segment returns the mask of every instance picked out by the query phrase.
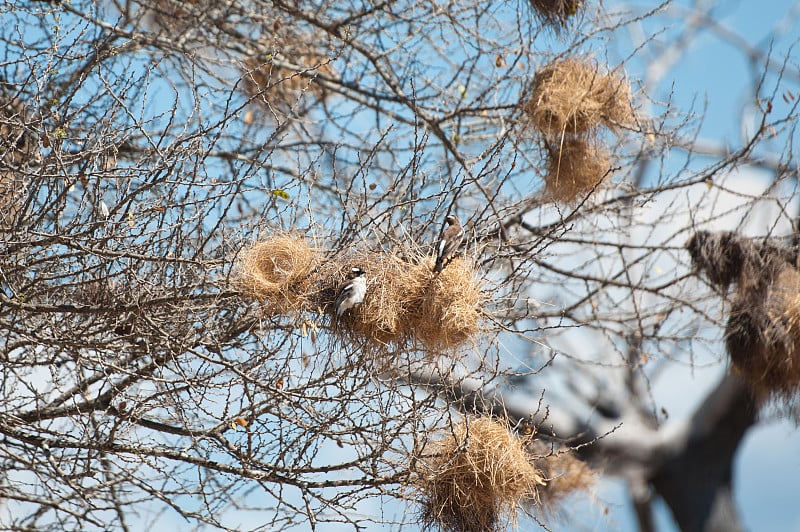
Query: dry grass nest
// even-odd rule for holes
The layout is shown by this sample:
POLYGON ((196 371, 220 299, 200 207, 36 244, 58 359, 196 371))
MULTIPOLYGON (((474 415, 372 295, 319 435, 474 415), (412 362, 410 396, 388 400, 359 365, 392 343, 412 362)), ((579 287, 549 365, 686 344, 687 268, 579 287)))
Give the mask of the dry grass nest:
POLYGON ((479 331, 482 294, 475 270, 466 259, 457 256, 439 275, 432 272, 433 260, 429 257, 387 252, 354 253, 325 259, 322 252, 309 246, 301 236, 279 235, 254 245, 243 253, 240 268, 239 285, 244 294, 263 302, 271 315, 297 312, 313 312, 321 309, 330 317, 336 337, 356 336, 367 340, 376 348, 385 348, 391 343, 404 346, 412 342, 430 351, 454 348, 468 340, 479 331), (363 303, 347 311, 337 321, 333 304, 352 267, 358 267, 366 271, 367 291, 363 303))
POLYGON ((256 57, 245 59, 243 74, 245 93, 256 101, 270 109, 294 107, 302 95, 318 100, 325 99, 328 93, 323 86, 315 79, 318 74, 329 77, 335 73, 327 55, 315 45, 310 37, 292 34, 263 43, 263 53, 256 57), (290 68, 278 65, 273 59, 279 62, 295 65, 299 68, 290 68))
POLYGON ((323 283, 335 289, 326 295, 324 304, 330 308, 344 279, 343 274, 358 266, 367 272, 367 292, 363 304, 344 314, 337 329, 353 333, 368 340, 380 347, 386 347, 390 342, 396 345, 405 345, 410 342, 429 351, 441 351, 459 346, 475 335, 480 329, 481 288, 475 271, 465 259, 457 257, 438 275, 432 272, 433 258, 384 252, 353 255, 337 263, 341 273, 330 282, 328 276, 322 274, 323 283))
POLYGON ((532 95, 523 108, 530 124, 550 140, 559 140, 566 135, 581 135, 594 132, 602 125, 614 130, 633 121, 630 86, 626 80, 612 73, 602 73, 596 64, 586 59, 569 58, 548 64, 535 75, 532 84, 532 95))
MULTIPOLYGON (((403 343, 410 335, 408 316, 423 294, 430 274, 426 267, 422 264, 408 262, 398 255, 391 253, 370 253, 353 255, 341 261, 343 274, 357 266, 367 272, 367 292, 363 303, 342 316, 339 326, 366 339, 383 346, 390 342, 403 343)), ((330 302, 334 301, 339 287, 345 281, 337 279, 326 284, 333 287, 330 302)))
POLYGON ((313 310, 316 302, 312 292, 313 280, 310 274, 320 265, 322 258, 319 252, 307 244, 304 238, 286 234, 277 236, 255 244, 244 252, 240 266, 239 287, 247 295, 264 303, 270 315, 313 310))
POLYGON ((441 438, 430 442, 418 464, 420 479, 416 489, 419 493, 422 507, 421 520, 427 526, 456 531, 481 531, 494 530, 516 523, 517 510, 524 502, 537 499, 537 489, 544 485, 544 476, 530 461, 523 440, 514 435, 505 423, 480 416, 456 425, 441 438))
POLYGON ((462 344, 477 333, 480 329, 480 312, 483 302, 483 296, 476 272, 470 262, 462 257, 455 257, 437 276, 431 273, 435 261, 431 258, 427 259, 420 272, 425 275, 426 282, 410 305, 408 316, 408 326, 415 340, 430 350, 447 350, 462 344))
POLYGON ((516 523, 517 510, 522 506, 532 504, 546 510, 551 510, 568 495, 588 488, 595 482, 595 476, 591 469, 567 450, 554 452, 542 442, 530 436, 517 436, 510 430, 507 422, 486 417, 474 417, 456 425, 443 433, 441 438, 429 442, 416 467, 419 477, 414 489, 422 506, 421 519, 424 525, 454 531, 475 531, 496 530, 516 523))
POLYGON ((746 238, 731 232, 719 232, 697 231, 686 244, 695 268, 703 272, 712 284, 724 290, 734 283, 738 284, 738 293, 745 293, 762 292, 772 281, 776 275, 787 266, 793 266, 797 259, 796 254, 790 250, 777 246, 762 238, 746 238))
POLYGON ((609 153, 603 148, 594 142, 579 138, 566 138, 555 148, 548 147, 548 154, 545 177, 545 196, 549 199, 564 203, 571 203, 584 197, 600 186, 605 179, 610 175, 611 161, 609 153))

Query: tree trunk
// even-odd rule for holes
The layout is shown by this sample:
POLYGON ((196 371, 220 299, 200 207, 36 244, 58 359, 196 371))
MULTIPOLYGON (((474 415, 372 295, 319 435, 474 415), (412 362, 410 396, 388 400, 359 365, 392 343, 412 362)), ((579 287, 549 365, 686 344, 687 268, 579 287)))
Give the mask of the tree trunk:
POLYGON ((653 486, 669 507, 679 527, 686 532, 736 532, 743 529, 733 500, 732 485, 732 469, 734 456, 743 437, 756 420, 757 406, 745 383, 737 376, 727 375, 700 407, 692 420, 692 429, 686 443, 672 456, 666 459, 652 479, 653 486))

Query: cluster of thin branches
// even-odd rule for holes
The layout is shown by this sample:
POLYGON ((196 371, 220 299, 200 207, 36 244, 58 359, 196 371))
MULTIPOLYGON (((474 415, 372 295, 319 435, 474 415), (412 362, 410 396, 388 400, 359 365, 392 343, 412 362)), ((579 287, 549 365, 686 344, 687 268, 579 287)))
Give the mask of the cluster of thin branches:
MULTIPOLYGON (((552 32, 527 1, 497 3, 248 1, 161 0, 21 2, 2 4, 0 142, 0 355, 3 391, 0 407, 0 524, 17 529, 139 528, 163 520, 162 509, 211 527, 291 527, 299 523, 344 522, 357 527, 384 518, 363 509, 375 496, 400 497, 412 471, 406 462, 429 430, 451 425, 455 394, 466 381, 494 387, 536 373, 555 353, 639 376, 645 351, 673 353, 695 335, 693 316, 721 320, 687 284, 680 254, 690 226, 660 232, 658 223, 635 210, 657 194, 705 186, 728 168, 749 161, 775 170, 777 182, 797 175, 785 159, 762 158, 754 148, 769 135, 790 137, 798 106, 764 119, 745 146, 699 169, 671 108, 621 148, 619 179, 604 195, 563 211, 538 195, 545 158, 540 148, 520 137, 520 98, 538 67, 565 50, 628 28, 648 12, 615 19, 581 2, 556 2, 561 23, 579 6, 583 11, 572 32, 552 32), (232 283, 240 251, 267 233, 292 230, 331 249, 401 249, 406 241, 433 243, 446 213, 458 214, 467 231, 464 254, 486 278, 490 333, 461 352, 431 359, 395 350, 387 368, 364 364, 357 346, 320 341, 326 326, 291 315, 267 316, 232 283), (615 349, 609 361, 561 342, 561 334, 580 326, 615 349), (673 148, 687 152, 684 168, 663 169, 673 148), (419 382, 420 368, 440 377, 444 387, 419 382), (639 242, 625 238, 637 230, 646 234, 639 242)), ((690 206, 676 206, 663 216, 685 216, 690 206)))

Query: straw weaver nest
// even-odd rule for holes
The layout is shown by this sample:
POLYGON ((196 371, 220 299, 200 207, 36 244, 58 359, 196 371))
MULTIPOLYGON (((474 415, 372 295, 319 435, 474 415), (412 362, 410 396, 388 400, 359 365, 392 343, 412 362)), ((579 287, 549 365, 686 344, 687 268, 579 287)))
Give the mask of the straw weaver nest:
POLYGON ((480 329, 480 309, 483 299, 480 285, 476 278, 476 272, 469 262, 460 257, 455 257, 439 275, 433 273, 433 258, 421 256, 406 257, 389 252, 359 257, 348 261, 347 268, 358 265, 368 272, 368 285, 365 300, 346 321, 351 331, 380 344, 392 342, 398 345, 414 344, 432 352, 452 349, 464 343, 474 336, 480 329))
POLYGON ((726 347, 734 369, 744 377, 757 397, 796 397, 800 391, 800 273, 795 266, 797 258, 791 251, 760 240, 744 238, 730 232, 714 233, 699 231, 686 243, 695 267, 704 273, 712 284, 723 290, 735 283, 736 288, 725 332, 726 347))
POLYGON ((276 236, 256 244, 244 251, 240 266, 239 287, 244 293, 264 303, 269 314, 281 314, 313 310, 315 302, 311 289, 313 284, 311 273, 323 261, 320 253, 309 245, 300 237, 287 234, 276 236))
POLYGON ((427 277, 427 271, 422 265, 407 262, 396 253, 355 253, 330 263, 328 267, 331 273, 321 272, 318 281, 325 286, 324 305, 331 310, 340 286, 346 281, 345 273, 358 266, 367 272, 367 292, 363 303, 342 316, 338 325, 355 334, 383 347, 390 342, 403 343, 409 335, 408 314, 415 305, 423 292, 427 277))
POLYGON ((418 342, 431 351, 450 349, 462 344, 474 335, 480 329, 480 310, 484 299, 480 285, 476 281, 476 273, 471 263, 463 257, 456 257, 437 275, 432 274, 434 259, 427 259, 420 269, 420 276, 426 282, 409 306, 408 321, 409 331, 418 342))
POLYGON ((530 462, 522 441, 509 430, 507 424, 486 417, 478 417, 455 425, 439 439, 430 441, 423 455, 418 458, 419 482, 415 487, 420 497, 422 509, 421 520, 427 527, 438 526, 443 530, 462 531, 488 531, 515 524, 518 507, 526 501, 536 500, 538 488, 544 485, 544 476, 530 462))
POLYGON ((414 467, 418 475, 413 491, 421 506, 420 519, 425 526, 455 531, 477 531, 496 530, 515 525, 519 507, 529 505, 551 507, 568 494, 587 488, 595 479, 589 468, 569 452, 552 453, 544 444, 530 436, 519 436, 511 431, 506 421, 487 417, 471 417, 441 433, 440 437, 427 441, 424 451, 417 459, 414 467))
POLYGON ((374 348, 383 349, 391 344, 404 347, 413 344, 429 351, 452 349, 471 339, 480 329, 480 308, 483 301, 479 280, 473 266, 463 258, 456 258, 439 274, 434 274, 432 258, 421 255, 393 252, 361 252, 325 257, 325 253, 309 246, 302 237, 287 234, 275 236, 254 245, 243 253, 238 284, 244 294, 262 302, 271 315, 322 311, 330 317, 334 335, 345 338, 352 336, 364 339, 374 348), (367 291, 363 303, 345 313, 337 320, 334 315, 334 302, 351 269, 356 266, 366 271, 367 291))
POLYGON ((589 194, 602 184, 611 171, 611 156, 600 140, 601 127, 616 131, 633 123, 634 117, 631 101, 631 91, 627 80, 612 73, 603 73, 597 64, 586 58, 569 58, 551 62, 536 73, 531 85, 530 96, 521 106, 525 119, 525 128, 537 131, 546 149, 544 176, 545 185, 544 196, 550 200, 569 204, 589 194))
POLYGON ((789 398, 800 393, 800 273, 792 267, 786 267, 778 273, 774 280, 762 294, 740 294, 732 304, 725 333, 727 349, 731 357, 731 362, 738 372, 744 376, 757 396, 762 398, 772 394, 776 396, 789 398))
POLYGON ((537 72, 532 83, 531 98, 522 106, 530 125, 550 140, 559 140, 566 135, 581 135, 595 133, 601 125, 613 130, 633 122, 630 86, 626 80, 614 74, 601 72, 596 64, 586 59, 569 58, 550 63, 537 72))
POLYGON ((602 184, 611 171, 611 161, 609 153, 601 146, 594 142, 579 138, 564 138, 557 147, 547 146, 547 154, 546 172, 544 176, 545 186, 545 196, 553 200, 564 203, 571 203, 586 196, 602 184))

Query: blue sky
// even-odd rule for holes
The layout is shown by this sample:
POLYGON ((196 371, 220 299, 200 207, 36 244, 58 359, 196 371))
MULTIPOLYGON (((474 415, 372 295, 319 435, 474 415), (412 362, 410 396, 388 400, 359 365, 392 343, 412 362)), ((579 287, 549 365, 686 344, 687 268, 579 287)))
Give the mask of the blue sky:
MULTIPOLYGON (((748 92, 753 74, 739 50, 709 31, 701 34, 662 82, 664 92, 671 90, 678 110, 693 109, 705 115, 701 132, 703 138, 737 145, 741 138, 741 115, 754 104, 748 92)), ((800 477, 800 432, 791 421, 771 420, 760 425, 749 433, 736 459, 736 494, 747 529, 755 531, 800 531, 800 506, 797 502, 796 479, 800 477)), ((752 44, 760 46, 774 38, 773 57, 779 62, 800 38, 800 26, 796 20, 784 16, 790 9, 800 13, 800 3, 791 1, 750 2, 722 1, 716 12, 721 21, 752 44), (781 33, 772 33, 784 20, 793 20, 781 33)), ((564 520, 553 523, 553 530, 636 530, 623 485, 618 480, 603 484, 592 500, 582 499, 577 514, 572 506, 564 520)), ((661 380, 657 394, 667 403, 672 416, 687 415, 706 390, 708 384, 719 378, 720 365, 704 369, 679 367, 667 378, 661 380)), ((668 512, 661 504, 657 519, 663 530, 675 529, 668 512)), ((797 79, 784 81, 785 89, 800 93, 797 79)), ((643 77, 636 69, 636 60, 628 66, 628 75, 634 79, 643 77)), ((387 517, 400 510, 398 505, 388 504, 383 510, 387 517)), ((369 506, 377 515, 380 501, 370 501, 369 506)), ((190 528, 185 521, 176 520, 177 529, 190 528)), ((603 4, 609 10, 620 4, 608 1, 603 4)), ((653 2, 638 2, 642 9, 652 7, 653 2)), ((775 106, 784 104, 778 97, 775 106)), ((792 54, 800 59, 800 50, 792 54)))
MULTIPOLYGON (((769 419, 748 433, 736 458, 735 471, 735 497, 740 506, 746 529, 753 531, 800 531, 800 507, 795 484, 800 476, 800 431, 791 420, 769 419)), ((733 145, 741 143, 741 116, 753 103, 749 90, 754 73, 744 56, 730 42, 705 29, 665 78, 664 90, 672 90, 676 105, 686 109, 692 107, 705 114, 701 138, 733 145)), ((800 63, 800 23, 800 3, 786 0, 766 2, 740 1, 723 1, 715 11, 720 21, 752 45, 766 50, 771 42, 773 59, 780 63, 791 49, 795 71, 800 63)), ((664 379, 664 387, 683 390, 674 395, 671 405, 674 414, 688 413, 702 394, 705 384, 718 378, 719 368, 695 369, 692 376, 677 368, 675 377, 664 379)), ((612 505, 609 519, 599 519, 585 529, 601 530, 637 530, 629 508, 612 505)), ((660 503, 658 515, 659 530, 676 530, 667 510, 660 503)), ((600 497, 613 500, 625 494, 615 482, 600 497)), ((797 79, 786 79, 779 86, 796 93, 800 90, 797 79)), ((555 526, 555 530, 572 530, 571 524, 562 523, 555 526)), ((773 101, 776 108, 786 105, 780 97, 773 101)), ((638 73, 629 69, 628 74, 635 79, 638 73)))

